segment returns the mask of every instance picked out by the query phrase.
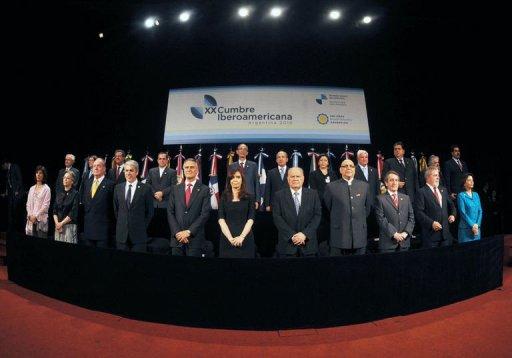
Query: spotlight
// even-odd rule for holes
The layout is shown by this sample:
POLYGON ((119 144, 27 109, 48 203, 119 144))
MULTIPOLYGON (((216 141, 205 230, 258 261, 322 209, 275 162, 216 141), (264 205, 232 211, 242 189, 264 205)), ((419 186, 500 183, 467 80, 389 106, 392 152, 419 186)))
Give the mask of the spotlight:
POLYGON ((104 38, 104 33, 100 32, 98 35, 98 36, 100 39, 104 38))
POLYGON ((250 12, 249 8, 245 7, 240 7, 238 11, 238 15, 243 18, 247 17, 247 15, 248 17, 250 12))
POLYGON ((364 24, 368 24, 372 22, 372 20, 373 20, 371 16, 365 16, 362 20, 362 21, 364 24))
POLYGON ((152 28, 159 25, 159 21, 155 18, 154 17, 150 17, 145 20, 144 24, 146 28, 152 28))
POLYGON ((189 11, 186 11, 182 12, 179 16, 180 23, 181 22, 186 22, 190 19, 191 15, 191 12, 189 11))
POLYGON ((280 17, 282 14, 283 13, 283 9, 279 7, 275 7, 270 10, 270 16, 276 18, 280 17))
POLYGON ((341 16, 341 12, 338 10, 331 10, 328 16, 330 20, 338 20, 341 16))

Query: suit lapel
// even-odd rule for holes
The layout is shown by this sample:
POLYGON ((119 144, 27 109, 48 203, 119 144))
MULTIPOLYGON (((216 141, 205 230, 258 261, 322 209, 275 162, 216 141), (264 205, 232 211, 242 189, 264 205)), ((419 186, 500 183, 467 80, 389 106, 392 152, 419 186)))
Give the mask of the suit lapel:
POLYGON ((136 187, 135 189, 135 193, 133 195, 133 199, 131 200, 130 209, 134 205, 140 196, 142 194, 140 193, 142 190, 141 184, 142 183, 138 182, 136 187))
POLYGON ((179 194, 179 200, 183 207, 186 208, 185 197, 185 182, 183 182, 177 186, 178 196, 179 194))
POLYGON ((194 201, 198 195, 198 193, 200 190, 200 184, 198 180, 197 180, 193 188, 192 189, 191 197, 190 199, 189 206, 188 205, 189 209, 192 205, 194 201))

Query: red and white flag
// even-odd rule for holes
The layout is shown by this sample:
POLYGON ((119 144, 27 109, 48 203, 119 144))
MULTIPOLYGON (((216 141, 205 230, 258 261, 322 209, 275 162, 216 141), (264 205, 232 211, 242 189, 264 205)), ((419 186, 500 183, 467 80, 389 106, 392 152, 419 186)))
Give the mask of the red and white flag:
POLYGON ((141 179, 145 182, 144 180, 146 179, 149 171, 149 164, 154 161, 152 157, 149 156, 149 153, 145 153, 147 154, 141 159, 143 163, 143 167, 141 175, 141 179))

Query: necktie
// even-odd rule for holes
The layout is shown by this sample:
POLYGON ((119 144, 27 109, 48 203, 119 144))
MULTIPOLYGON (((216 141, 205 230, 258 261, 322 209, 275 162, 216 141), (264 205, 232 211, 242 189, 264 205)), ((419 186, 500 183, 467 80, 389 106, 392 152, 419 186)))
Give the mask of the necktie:
POLYGON ((436 199, 437 203, 441 206, 441 202, 438 189, 436 188, 438 187, 434 187, 434 192, 436 199))
POLYGON ((403 158, 402 158, 399 160, 401 165, 404 167, 405 167, 405 164, 403 158))
POLYGON ((191 198, 192 188, 192 184, 188 183, 190 184, 187 184, 187 188, 185 192, 185 203, 187 207, 189 206, 190 198, 191 198))
POLYGON ((299 192, 294 192, 294 199, 295 207, 297 215, 299 214, 300 206, 299 197, 298 199, 299 192))
POLYGON ((456 159, 456 163, 458 164, 460 170, 462 171, 463 169, 462 170, 462 165, 459 159, 456 159))
POLYGON ((116 172, 115 177, 117 182, 119 175, 119 166, 116 166, 116 172))
POLYGON ((279 168, 280 172, 281 179, 283 180, 284 178, 284 168, 279 168))
POLYGON ((132 184, 129 184, 129 186, 127 194, 125 199, 126 201, 127 208, 130 209, 132 193, 132 184))
POLYGON ((92 186, 91 193, 91 197, 94 198, 94 197, 99 185, 99 181, 96 179, 95 179, 92 186))
POLYGON ((367 167, 363 167, 363 172, 367 182, 368 180, 368 167, 366 166, 367 167))
POLYGON ((396 193, 393 193, 392 196, 393 203, 396 208, 398 208, 398 198, 396 193))
POLYGON ((242 173, 244 173, 245 165, 245 163, 244 162, 240 162, 240 166, 239 164, 242 173))

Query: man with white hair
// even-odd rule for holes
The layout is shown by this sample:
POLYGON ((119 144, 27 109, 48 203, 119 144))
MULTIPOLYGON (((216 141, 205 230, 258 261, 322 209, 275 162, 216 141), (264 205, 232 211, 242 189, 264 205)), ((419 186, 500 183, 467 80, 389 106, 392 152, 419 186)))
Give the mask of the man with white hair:
POLYGON ((415 215, 421 229, 421 237, 424 247, 428 248, 433 247, 448 246, 452 244, 453 239, 448 226, 455 221, 456 210, 454 204, 445 188, 439 186, 439 170, 435 167, 429 167, 425 172, 426 185, 418 191, 418 195, 415 204, 415 215))
POLYGON ((374 212, 377 197, 380 193, 380 182, 376 168, 372 167, 368 165, 369 159, 369 153, 365 150, 357 150, 357 164, 355 170, 355 174, 354 178, 368 183, 369 188, 368 193, 370 201, 370 207, 371 213, 368 219, 368 234, 369 238, 374 238, 378 236, 379 230, 375 217, 372 213, 374 212))
POLYGON ((116 247, 121 250, 130 251, 146 252, 148 239, 147 232, 147 228, 153 216, 154 211, 153 202, 153 196, 150 186, 139 181, 137 177, 139 170, 138 162, 129 159, 124 165, 124 174, 126 181, 118 184, 115 188, 114 193, 114 213, 117 219, 116 228, 116 247))
POLYGON ((65 168, 59 170, 55 187, 55 191, 58 192, 62 192, 63 190, 63 178, 65 173, 69 171, 73 172, 74 176, 76 179, 74 183, 73 184, 73 188, 76 189, 78 188, 80 174, 79 170, 73 167, 73 166, 75 162, 75 155, 68 153, 65 157, 65 168))

